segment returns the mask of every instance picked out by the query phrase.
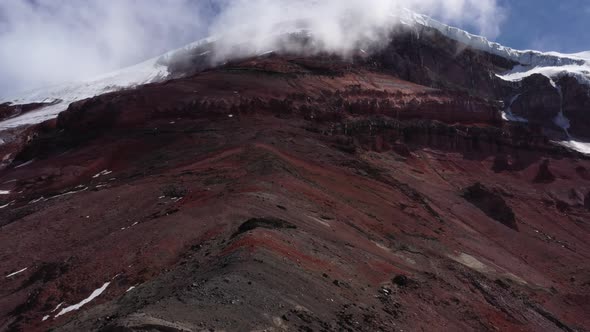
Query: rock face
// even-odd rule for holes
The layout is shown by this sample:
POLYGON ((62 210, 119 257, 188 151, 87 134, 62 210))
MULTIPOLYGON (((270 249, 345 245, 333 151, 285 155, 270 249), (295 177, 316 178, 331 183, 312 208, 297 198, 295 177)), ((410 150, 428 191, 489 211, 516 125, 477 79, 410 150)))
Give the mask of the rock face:
POLYGON ((538 172, 535 178, 535 182, 542 182, 549 183, 555 181, 555 176, 551 171, 549 168, 550 161, 546 159, 545 161, 544 159, 539 168, 538 172))
POLYGON ((500 122, 502 105, 492 100, 510 90, 485 73, 485 68, 509 66, 499 59, 467 50, 453 58, 448 43, 432 35, 415 38, 410 34, 372 60, 360 57, 351 63, 326 55, 310 57, 275 55, 240 60, 182 79, 100 96, 73 104, 55 121, 10 133, 11 144, 0 145, 1 152, 11 154, 0 173, 0 278, 0 331, 134 331, 269 330, 366 331, 429 330, 438 325, 454 331, 511 330, 573 331, 590 329, 588 276, 590 271, 588 158, 551 143, 542 124, 500 122))
POLYGON ((380 51, 369 60, 385 70, 393 72, 396 76, 409 81, 438 88, 460 89, 490 99, 502 99, 503 93, 510 89, 510 84, 489 73, 507 71, 514 66, 513 62, 497 56, 468 48, 460 43, 445 37, 438 31, 432 28, 422 27, 417 30, 400 27, 386 48, 380 51))
POLYGON ((590 131, 590 104, 590 92, 588 86, 580 83, 576 78, 570 77, 564 77, 558 82, 563 92, 564 108, 564 114, 570 121, 571 126, 570 131, 574 134, 583 137, 587 136, 590 131))
POLYGON ((512 112, 529 120, 549 127, 553 124, 553 120, 560 111, 562 101, 558 91, 551 83, 550 79, 540 74, 535 74, 524 79, 521 83, 521 87, 516 93, 518 96, 512 105, 512 112))
POLYGON ((502 196, 485 187, 481 183, 477 183, 465 189, 462 195, 465 199, 479 208, 487 215, 495 220, 512 229, 518 230, 518 228, 515 215, 513 211, 506 203, 502 196))
POLYGON ((436 30, 424 27, 417 30, 402 28, 393 36, 387 47, 369 58, 367 62, 380 69, 391 73, 405 80, 431 87, 466 91, 470 94, 493 100, 502 100, 511 107, 512 113, 551 130, 561 130, 554 121, 561 110, 570 123, 569 133, 578 137, 587 138, 590 128, 590 87, 573 77, 567 76, 553 82, 543 75, 535 74, 525 78, 519 82, 505 82, 492 73, 501 73, 513 68, 516 64, 507 59, 480 51, 471 49, 460 43, 444 37, 436 30))
POLYGON ((590 127, 590 115, 587 111, 590 106, 590 87, 580 82, 575 78, 571 77, 565 77, 557 81, 552 83, 550 79, 540 74, 534 74, 518 83, 509 100, 513 103, 510 106, 512 113, 529 120, 528 121, 549 129, 562 131, 555 121, 561 110, 564 116, 568 121, 568 132, 578 137, 587 137, 590 127))

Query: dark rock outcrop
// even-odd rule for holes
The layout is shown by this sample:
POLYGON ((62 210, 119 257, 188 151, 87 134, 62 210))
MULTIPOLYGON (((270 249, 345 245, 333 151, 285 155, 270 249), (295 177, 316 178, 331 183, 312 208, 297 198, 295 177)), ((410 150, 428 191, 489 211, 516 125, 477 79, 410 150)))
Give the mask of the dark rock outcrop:
POLYGON ((239 235, 253 230, 258 228, 275 229, 296 229, 297 227, 291 223, 287 222, 287 221, 276 218, 252 218, 241 224, 236 232, 233 236, 234 237, 239 235))
POLYGON ((511 107, 512 112, 517 115, 525 118, 532 122, 541 124, 548 127, 553 126, 553 120, 560 110, 561 104, 561 99, 557 89, 553 86, 548 78, 539 74, 534 74, 522 80, 520 89, 513 95, 519 95, 514 102, 511 107))
POLYGON ((389 44, 370 58, 371 62, 403 79, 420 84, 437 88, 458 89, 486 98, 501 99, 505 92, 510 90, 510 83, 504 81, 493 75, 489 72, 501 72, 512 68, 516 64, 504 58, 483 52, 471 49, 461 43, 445 37, 437 30, 423 26, 417 30, 404 27, 398 27, 389 44))
POLYGON ((468 201, 479 208, 483 212, 491 218, 514 230, 518 230, 515 214, 501 195, 486 187, 479 183, 477 183, 463 190, 462 196, 468 201))
POLYGON ((549 167, 550 163, 551 162, 547 159, 546 159, 542 161, 542 162, 539 166, 539 168, 534 180, 535 182, 542 183, 550 183, 554 181, 555 181, 555 176, 551 171, 549 167))
POLYGON ((590 87, 588 84, 580 82, 575 77, 565 76, 558 81, 558 82, 563 92, 563 101, 564 99, 563 110, 564 114, 570 121, 571 126, 569 130, 571 134, 580 137, 586 137, 590 136, 590 87))

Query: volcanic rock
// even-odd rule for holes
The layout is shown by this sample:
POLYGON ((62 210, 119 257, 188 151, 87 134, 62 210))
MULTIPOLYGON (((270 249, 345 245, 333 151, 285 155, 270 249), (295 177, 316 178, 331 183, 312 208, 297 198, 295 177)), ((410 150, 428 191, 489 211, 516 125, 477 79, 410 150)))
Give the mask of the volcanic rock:
POLYGON ((401 287, 403 287, 407 286, 409 282, 409 278, 407 276, 403 275, 398 275, 393 278, 393 283, 401 287))
MULTIPOLYGON (((512 62, 467 48, 428 30, 403 32, 385 50, 372 56, 355 55, 348 61, 329 55, 275 54, 237 60, 186 77, 99 96, 72 104, 56 121, 6 133, 5 167, 0 173, 1 278, 7 276, 0 285, 0 330, 28 331, 271 330, 366 331, 428 330, 440 325, 449 330, 587 330, 590 326, 588 288, 569 279, 590 274, 589 211, 580 207, 580 197, 589 187, 584 171, 590 167, 588 158, 553 143, 542 124, 501 122, 501 102, 520 88, 502 81, 489 70, 511 69, 512 62), (546 181, 552 169, 560 180, 546 181), (569 204, 562 213, 559 200, 569 204), (539 173, 542 182, 530 181, 539 173)), ((545 108, 533 92, 520 101, 549 115, 555 105, 545 108)), ((549 93, 546 81, 536 77, 538 88, 549 93)))
POLYGON ((290 223, 280 219, 276 218, 252 218, 240 225, 237 231, 234 236, 253 230, 257 228, 278 229, 284 228, 287 229, 296 229, 297 227, 290 223))
POLYGON ((565 76, 558 81, 558 83, 562 90, 564 103, 563 108, 564 115, 570 120, 570 133, 579 137, 587 137, 590 132, 590 118, 588 112, 590 108, 590 99, 589 86, 572 77, 565 76))
POLYGON ((551 171, 549 167, 550 163, 549 159, 544 159, 539 166, 539 168, 534 180, 536 182, 549 183, 555 181, 555 176, 551 171))
POLYGON ((487 215, 493 219, 514 230, 518 230, 515 215, 512 209, 507 204, 502 196, 479 183, 475 183, 475 184, 465 189, 462 195, 465 199, 479 208, 487 215))
POLYGON ((534 74, 524 79, 521 83, 521 92, 519 96, 512 105, 512 112, 517 115, 521 116, 531 121, 547 125, 551 123, 560 110, 561 104, 561 99, 558 91, 551 83, 549 78, 539 74, 534 74))

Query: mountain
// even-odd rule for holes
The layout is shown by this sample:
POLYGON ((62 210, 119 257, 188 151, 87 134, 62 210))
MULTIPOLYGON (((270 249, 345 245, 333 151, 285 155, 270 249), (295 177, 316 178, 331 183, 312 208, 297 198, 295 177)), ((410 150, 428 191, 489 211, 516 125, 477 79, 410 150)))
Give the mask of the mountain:
MULTIPOLYGON (((132 88, 142 85, 190 75, 219 64, 216 60, 219 49, 215 44, 223 44, 223 36, 204 39, 131 67, 82 82, 71 83, 45 89, 39 89, 0 99, 0 103, 9 103, 13 105, 46 103, 46 106, 28 114, 17 116, 12 115, 0 123, 0 129, 14 128, 26 124, 36 124, 55 117, 66 109, 70 103, 105 93, 132 88)), ((512 62, 510 66, 490 70, 490 74, 496 75, 503 80, 520 83, 526 78, 538 74, 549 78, 557 93, 561 95, 561 84, 555 82, 561 79, 575 78, 584 90, 590 83, 590 51, 573 54, 563 54, 555 52, 522 51, 512 49, 490 41, 485 38, 439 22, 427 16, 406 10, 391 16, 392 26, 406 26, 416 30, 418 39, 421 33, 429 33, 435 30, 444 36, 459 43, 460 48, 466 47, 505 59, 512 62)), ((301 22, 291 25, 285 24, 276 31, 279 40, 290 39, 303 33, 312 37, 314 32, 301 27, 301 22)), ((508 104, 505 110, 504 119, 510 121, 527 121, 527 119, 512 113, 512 106, 522 94, 517 91, 511 96, 495 95, 508 104)), ((282 51, 263 44, 262 48, 255 46, 246 53, 247 57, 282 51)), ((562 111, 553 118, 555 124, 567 130, 572 125, 562 111)), ((242 44, 256 44, 245 37, 242 44)), ((590 152, 590 144, 587 148, 577 150, 583 152, 590 152)), ((231 60, 238 58, 234 53, 234 58, 224 59, 231 60)), ((305 45, 301 50, 305 53, 305 45)), ((238 52, 243 57, 244 52, 238 52)), ((224 47, 237 47, 224 45, 224 47)))
POLYGON ((248 330, 289 331, 506 330, 579 331, 590 330, 590 242, 590 159, 583 153, 590 122, 585 54, 571 55, 512 50, 414 13, 403 12, 384 39, 363 45, 347 57, 317 50, 318 38, 306 29, 278 31, 275 40, 289 48, 249 47, 247 42, 231 48, 238 56, 226 59, 215 54, 222 37, 206 39, 139 65, 80 84, 71 84, 26 94, 0 106, 3 117, 0 134, 0 240, 1 246, 0 331, 157 331, 248 330))

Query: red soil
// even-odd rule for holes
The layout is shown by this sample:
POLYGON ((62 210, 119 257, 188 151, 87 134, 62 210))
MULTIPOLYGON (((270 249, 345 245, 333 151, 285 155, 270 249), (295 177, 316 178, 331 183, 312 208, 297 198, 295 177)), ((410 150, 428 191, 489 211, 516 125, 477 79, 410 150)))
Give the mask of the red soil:
POLYGON ((496 110, 487 101, 455 92, 438 91, 360 68, 331 75, 318 74, 294 59, 271 58, 232 65, 189 78, 104 96, 76 104, 59 117, 56 130, 14 150, 20 152, 13 165, 0 172, 0 188, 11 193, 0 197, 0 233, 0 276, 28 267, 26 271, 4 280, 0 286, 0 330, 98 330, 123 326, 139 329, 138 320, 155 328, 244 330, 280 325, 329 330, 542 330, 590 330, 590 240, 590 213, 584 200, 590 190, 587 173, 590 161, 543 142, 520 147, 508 135, 512 128, 498 126, 496 110), (465 188, 477 183, 503 198, 516 217, 516 230, 497 221, 461 196, 465 188), (110 279, 113 284, 99 297, 78 311, 55 318, 53 310, 59 303, 76 304, 110 279), (257 228, 235 236, 239 226, 251 218, 278 218, 297 228, 257 228), (248 291, 240 310, 218 298, 248 291), (555 179, 550 182, 534 181, 545 159, 555 179), (514 161, 514 168, 494 170, 495 160, 503 156, 514 161), (255 291, 233 288, 235 278, 258 285, 255 291), (397 285, 392 279, 400 274, 409 277, 408 285, 397 285), (505 133, 492 141, 473 139, 480 132, 491 137, 505 133), (32 163, 18 169, 13 166, 33 159, 32 163), (93 177, 105 169, 113 173, 93 177), (344 112, 333 105, 348 105, 344 112))

